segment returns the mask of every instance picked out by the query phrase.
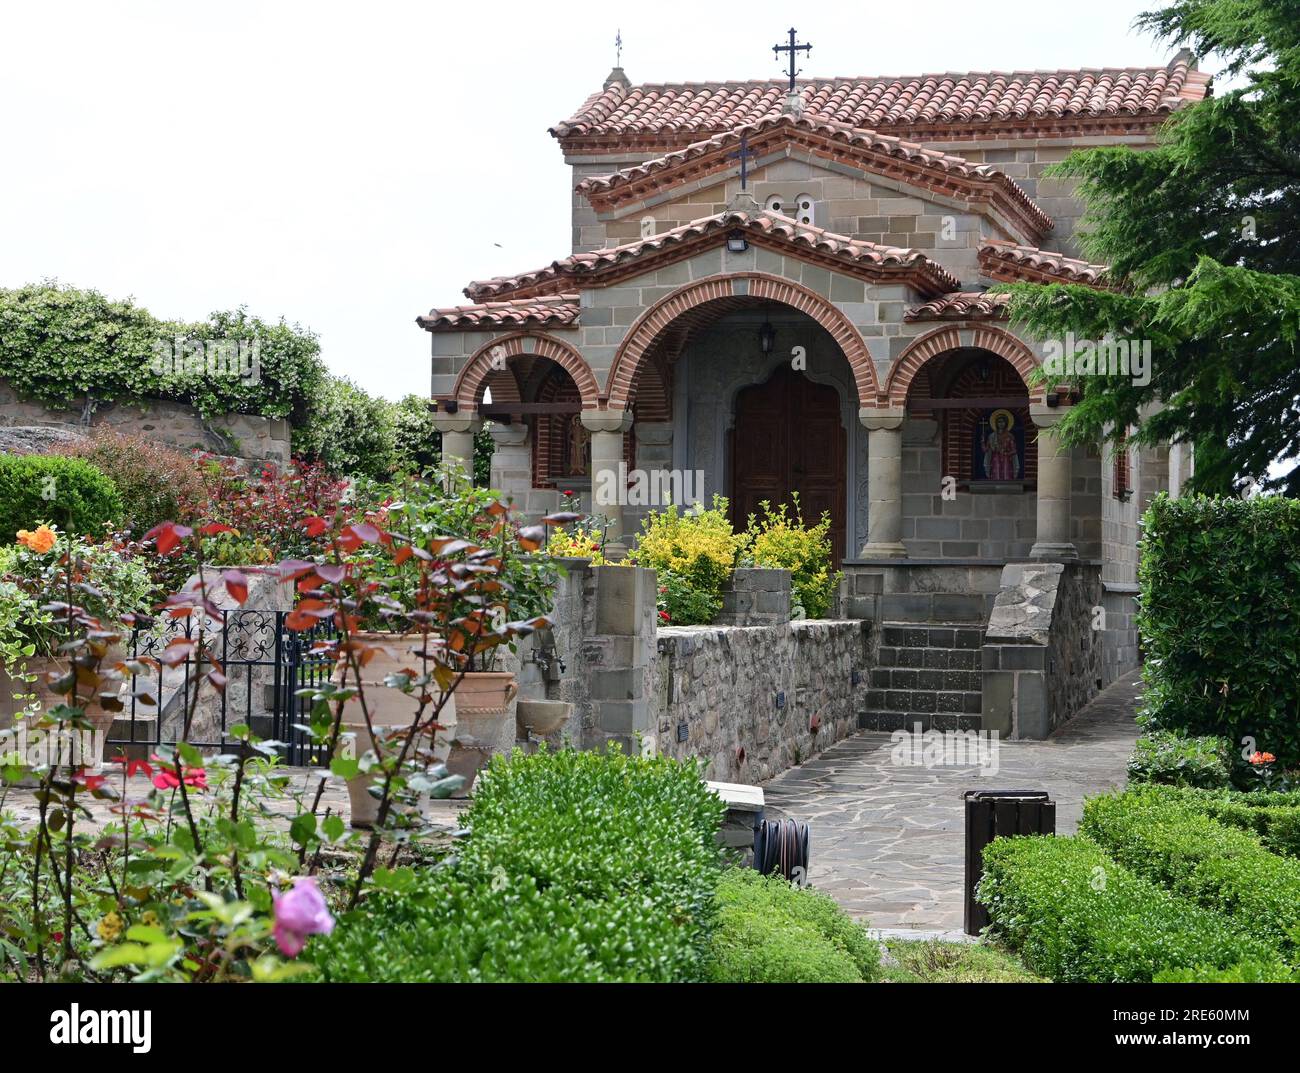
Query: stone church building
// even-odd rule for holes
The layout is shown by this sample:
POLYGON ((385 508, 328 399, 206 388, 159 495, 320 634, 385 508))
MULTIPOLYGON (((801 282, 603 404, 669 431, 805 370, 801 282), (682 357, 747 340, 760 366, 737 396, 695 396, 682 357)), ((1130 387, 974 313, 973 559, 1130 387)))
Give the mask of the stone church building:
POLYGON ((648 506, 634 497, 592 504, 602 482, 625 488, 636 472, 672 471, 700 498, 726 495, 739 525, 761 500, 782 501, 797 490, 806 518, 830 512, 836 561, 845 574, 839 614, 881 622, 881 668, 867 726, 900 724, 930 703, 892 687, 889 671, 929 666, 907 646, 935 645, 920 631, 968 628, 983 651, 983 700, 965 707, 966 725, 1002 726, 1009 705, 1012 730, 1038 737, 1035 711, 1065 711, 1137 662, 1132 618, 1139 516, 1152 494, 1177 487, 1189 460, 1178 450, 1061 449, 1052 431, 1071 402, 1070 392, 1034 377, 1045 350, 1010 324, 998 285, 1018 281, 1103 284, 1104 267, 1082 260, 1074 234, 1083 210, 1070 182, 1042 177, 1045 169, 1082 145, 1147 146, 1169 114, 1209 94, 1209 81, 1182 52, 1165 66, 819 79, 636 85, 616 67, 601 88, 550 130, 572 172, 572 250, 552 263, 468 284, 466 304, 435 308, 417 320, 432 341, 432 392, 447 454, 469 457, 472 434, 488 419, 496 442, 492 480, 534 515, 557 508, 566 490, 607 519, 610 543, 626 546, 648 506), (1017 651, 1037 643, 1042 652, 1006 656, 1033 666, 1003 666, 995 641, 1017 651), (1075 698, 1068 703, 1035 699, 1054 690, 1075 698))

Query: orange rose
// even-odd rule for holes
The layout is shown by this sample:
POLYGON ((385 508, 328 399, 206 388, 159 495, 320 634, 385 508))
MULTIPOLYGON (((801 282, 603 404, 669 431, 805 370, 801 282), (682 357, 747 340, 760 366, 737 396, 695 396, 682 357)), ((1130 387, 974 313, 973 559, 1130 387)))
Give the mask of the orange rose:
POLYGON ((56 533, 47 525, 42 524, 33 532, 22 530, 18 531, 17 536, 18 542, 31 550, 41 554, 48 553, 54 546, 56 542, 56 533))

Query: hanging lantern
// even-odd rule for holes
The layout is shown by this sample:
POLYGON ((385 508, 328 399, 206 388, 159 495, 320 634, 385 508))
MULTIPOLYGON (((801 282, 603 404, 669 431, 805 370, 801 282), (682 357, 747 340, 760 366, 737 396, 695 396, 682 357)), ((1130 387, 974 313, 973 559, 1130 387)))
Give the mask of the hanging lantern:
POLYGON ((762 353, 766 355, 772 353, 775 344, 776 330, 766 319, 759 331, 759 340, 762 353))

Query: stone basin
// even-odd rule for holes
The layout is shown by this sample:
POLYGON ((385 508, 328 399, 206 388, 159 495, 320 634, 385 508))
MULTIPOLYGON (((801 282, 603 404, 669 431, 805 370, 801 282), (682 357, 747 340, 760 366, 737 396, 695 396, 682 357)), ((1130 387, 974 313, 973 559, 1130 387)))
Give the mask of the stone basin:
POLYGON ((532 734, 539 736, 546 736, 553 733, 565 724, 571 714, 573 705, 567 702, 544 700, 535 700, 520 698, 516 703, 516 723, 518 734, 521 739, 525 738, 531 729, 532 734))

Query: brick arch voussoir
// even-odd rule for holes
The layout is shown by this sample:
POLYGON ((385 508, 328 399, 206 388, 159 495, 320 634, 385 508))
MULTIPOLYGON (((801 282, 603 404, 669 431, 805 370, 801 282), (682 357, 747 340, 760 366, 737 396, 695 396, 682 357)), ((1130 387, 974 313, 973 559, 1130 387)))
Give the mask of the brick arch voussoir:
POLYGON ((886 379, 885 392, 890 408, 902 408, 906 403, 907 395, 918 372, 932 358, 952 350, 968 346, 986 350, 1005 359, 1016 369, 1033 402, 1044 402, 1045 394, 1043 384, 1030 384, 1030 376, 1040 365, 1030 348, 1021 340, 1005 330, 987 325, 972 326, 973 338, 969 344, 962 342, 962 329, 954 325, 945 325, 913 340, 894 362, 886 379))
POLYGON ((763 273, 743 272, 708 277, 685 285, 645 310, 632 325, 617 352, 607 382, 607 406, 612 409, 625 408, 632 397, 637 377, 657 336, 679 316, 710 301, 740 296, 736 288, 737 281, 748 281, 747 296, 781 303, 806 314, 827 330, 850 363, 861 407, 875 406, 879 389, 874 364, 866 344, 857 328, 834 304, 815 292, 783 278, 763 273))
POLYGON ((569 344, 545 335, 530 333, 519 333, 514 335, 489 340, 472 355, 459 375, 455 386, 454 397, 461 408, 472 409, 476 407, 483 386, 493 372, 493 351, 498 347, 504 347, 506 361, 525 354, 550 359, 562 367, 573 380, 578 390, 584 409, 596 409, 599 405, 599 384, 587 363, 576 349, 569 344), (533 350, 525 350, 525 340, 535 340, 533 350))

